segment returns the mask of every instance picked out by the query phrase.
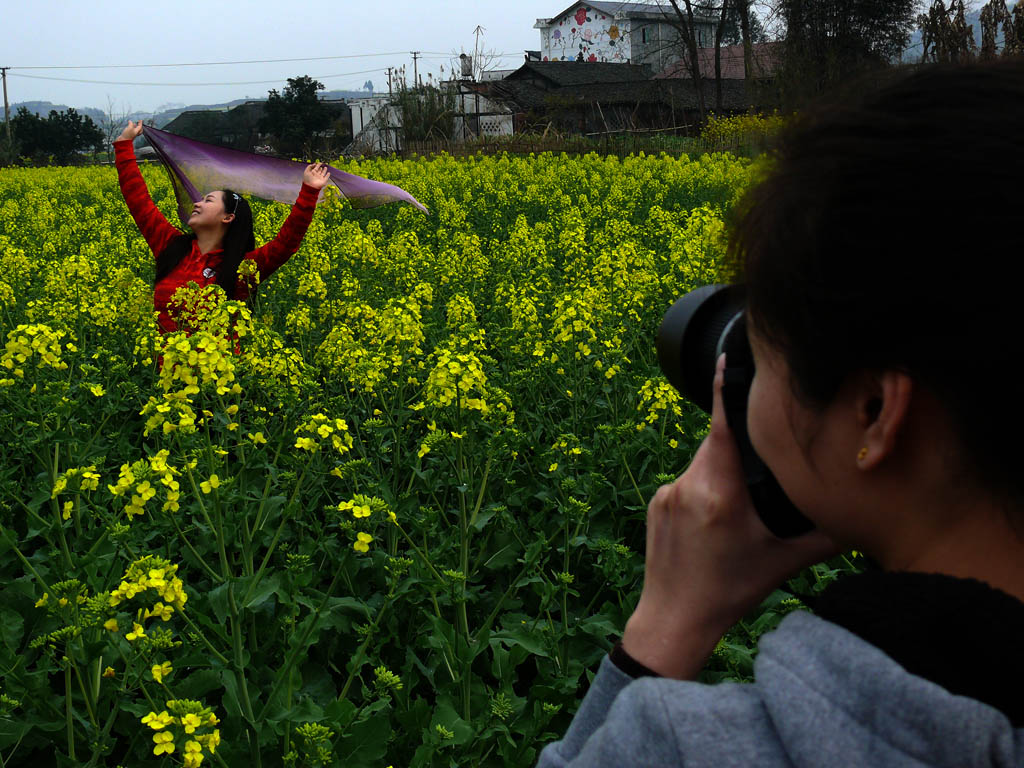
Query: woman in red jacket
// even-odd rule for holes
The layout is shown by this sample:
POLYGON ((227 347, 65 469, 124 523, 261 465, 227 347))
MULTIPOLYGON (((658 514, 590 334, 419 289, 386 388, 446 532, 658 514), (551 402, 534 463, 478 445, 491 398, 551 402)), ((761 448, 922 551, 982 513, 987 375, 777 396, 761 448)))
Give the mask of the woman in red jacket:
POLYGON ((216 283, 222 287, 229 299, 246 300, 250 293, 249 283, 239 277, 239 267, 244 259, 252 259, 263 281, 297 251, 311 220, 319 193, 329 180, 329 171, 325 163, 313 163, 305 169, 301 190, 289 216, 275 238, 260 248, 255 248, 252 213, 248 203, 242 196, 230 190, 217 190, 208 193, 194 205, 188 222, 193 234, 185 234, 169 223, 153 202, 135 160, 133 142, 142 132, 142 120, 137 123, 130 122, 114 143, 116 164, 121 190, 132 216, 156 258, 156 275, 154 283, 154 308, 159 313, 158 324, 162 333, 178 330, 177 321, 170 311, 169 303, 177 289, 191 282, 204 286, 216 283))

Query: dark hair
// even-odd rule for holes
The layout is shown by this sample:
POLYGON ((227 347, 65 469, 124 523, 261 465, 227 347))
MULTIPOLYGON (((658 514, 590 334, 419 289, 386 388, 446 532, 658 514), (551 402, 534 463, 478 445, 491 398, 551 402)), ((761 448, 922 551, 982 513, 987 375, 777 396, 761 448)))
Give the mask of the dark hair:
POLYGON ((1018 469, 1024 425, 1012 360, 1022 328, 1020 301, 1024 278, 1019 226, 1024 207, 1020 186, 1024 170, 1024 62, 1017 60, 956 67, 934 66, 899 75, 842 103, 834 102, 798 116, 780 136, 765 180, 749 191, 739 209, 730 252, 745 275, 751 321, 760 334, 783 354, 790 368, 794 393, 807 404, 820 407, 831 401, 845 380, 857 371, 902 370, 936 394, 945 405, 961 443, 962 470, 988 490, 1017 503, 1024 500, 1024 477, 1018 469))
MULTIPOLYGON (((231 190, 225 189, 222 193, 225 212, 235 217, 230 223, 221 245, 224 252, 216 283, 223 288, 228 299, 234 299, 238 281, 238 268, 247 253, 255 250, 255 243, 251 208, 245 198, 231 190)), ((162 252, 157 256, 154 285, 166 277, 181 261, 190 250, 195 234, 183 234, 172 239, 162 252)))

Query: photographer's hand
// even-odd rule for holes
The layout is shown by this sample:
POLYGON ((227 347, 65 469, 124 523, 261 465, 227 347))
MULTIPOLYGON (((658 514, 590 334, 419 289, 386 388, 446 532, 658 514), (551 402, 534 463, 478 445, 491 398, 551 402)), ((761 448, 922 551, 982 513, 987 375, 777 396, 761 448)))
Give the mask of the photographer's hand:
POLYGON ((716 369, 711 429, 687 470, 673 483, 660 488, 648 506, 645 575, 641 597, 623 635, 623 647, 630 656, 664 677, 694 679, 724 633, 792 573, 839 551, 825 535, 816 531, 795 539, 779 539, 770 533, 757 516, 745 484, 739 454, 725 416, 722 398, 724 355, 716 369))

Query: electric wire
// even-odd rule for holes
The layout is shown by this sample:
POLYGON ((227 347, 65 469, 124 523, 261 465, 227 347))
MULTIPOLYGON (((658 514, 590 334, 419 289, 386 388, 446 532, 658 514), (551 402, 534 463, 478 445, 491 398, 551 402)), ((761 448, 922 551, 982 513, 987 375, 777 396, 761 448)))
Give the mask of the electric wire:
MULTIPOLYGON (((32 79, 94 84, 135 86, 178 87, 222 86, 231 85, 280 84, 281 78, 266 80, 222 82, 193 82, 189 83, 173 82, 162 82, 158 83, 146 82, 110 81, 21 74, 14 72, 9 72, 8 76, 32 79)), ((386 71, 388 67, 378 67, 378 68, 313 77, 314 80, 324 80, 386 71)))
POLYGON ((10 69, 44 70, 61 69, 108 69, 131 68, 158 68, 233 65, 250 64, 279 63, 310 61, 319 61, 389 56, 404 56, 406 51, 395 52, 314 57, 269 59, 261 60, 225 61, 148 64, 116 64, 94 65, 68 65, 26 66, 10 67, 10 69))

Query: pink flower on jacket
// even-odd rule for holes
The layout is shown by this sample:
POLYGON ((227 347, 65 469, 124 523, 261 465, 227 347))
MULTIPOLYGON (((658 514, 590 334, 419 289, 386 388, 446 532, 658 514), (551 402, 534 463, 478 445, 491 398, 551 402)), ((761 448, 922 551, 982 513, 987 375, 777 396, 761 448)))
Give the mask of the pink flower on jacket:
POLYGON ((586 8, 582 7, 577 10, 575 15, 575 19, 578 25, 583 25, 587 21, 587 17, 586 8))

